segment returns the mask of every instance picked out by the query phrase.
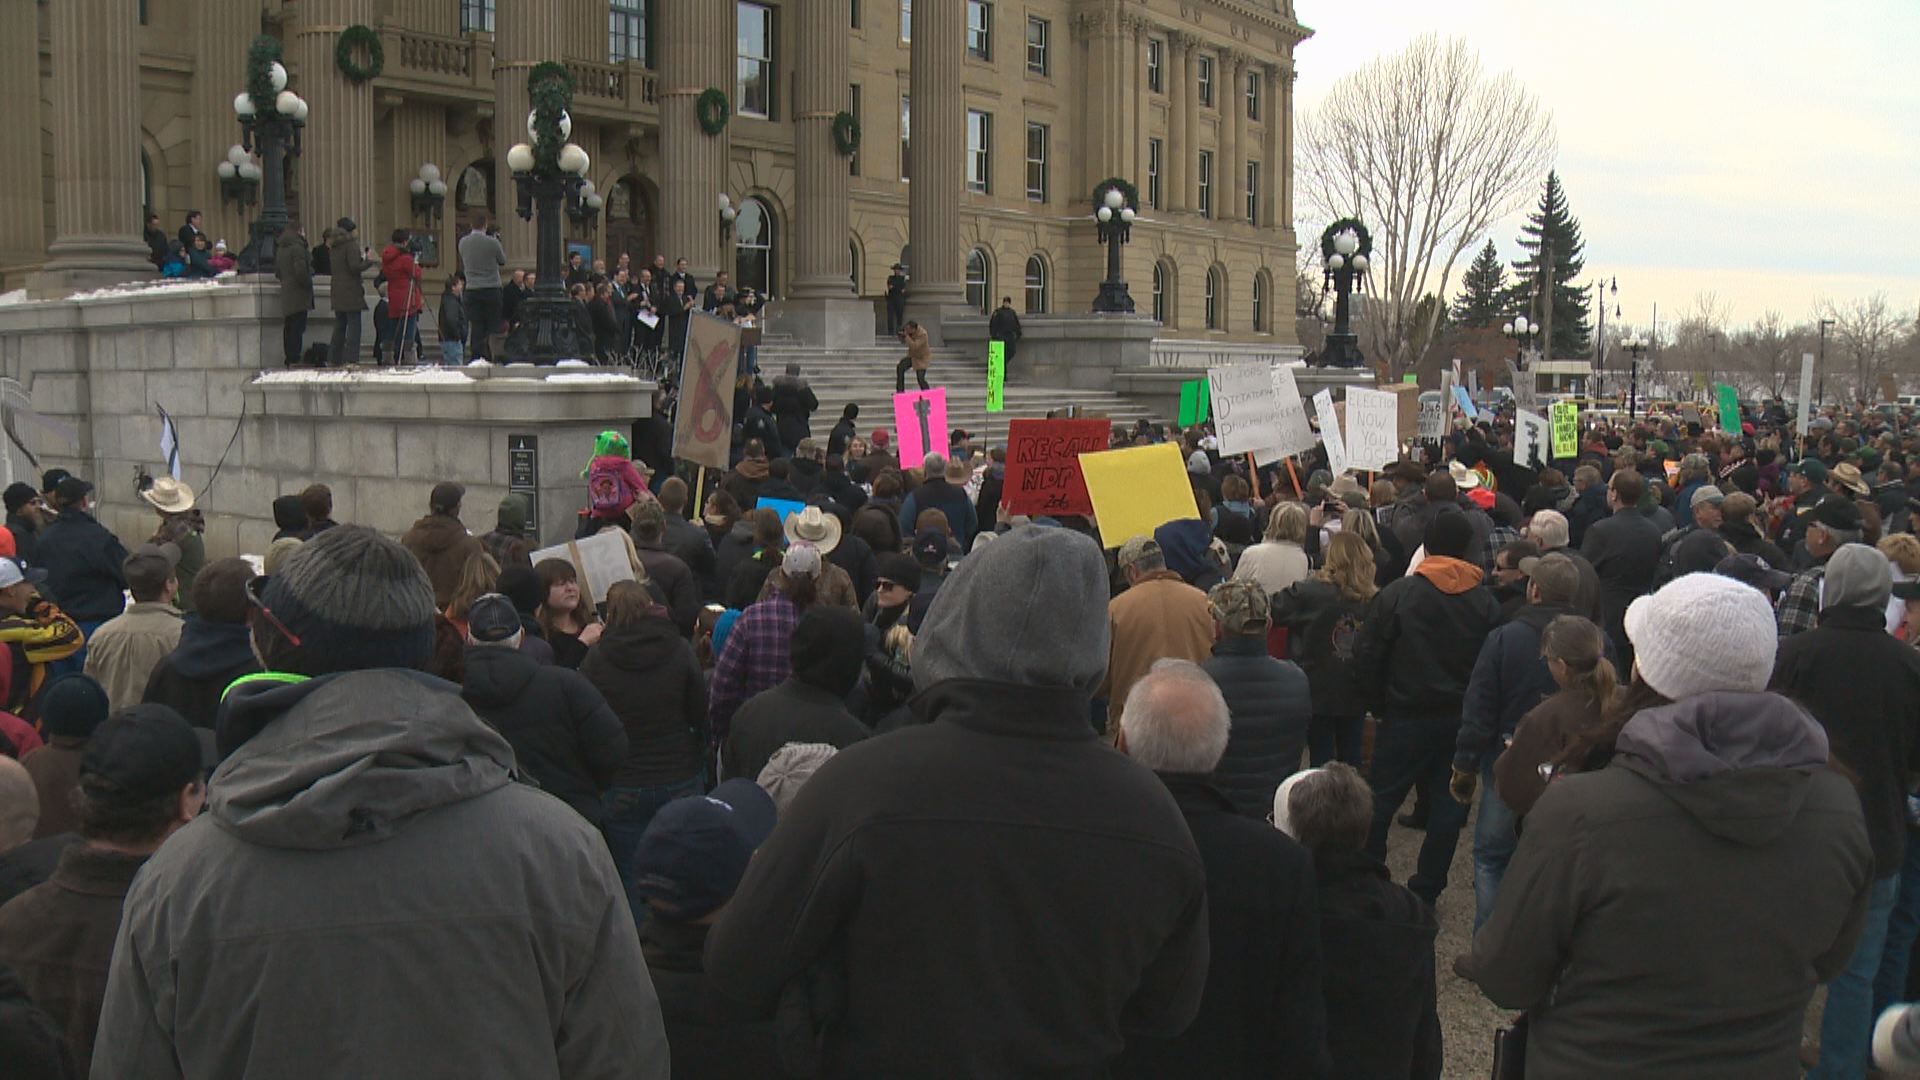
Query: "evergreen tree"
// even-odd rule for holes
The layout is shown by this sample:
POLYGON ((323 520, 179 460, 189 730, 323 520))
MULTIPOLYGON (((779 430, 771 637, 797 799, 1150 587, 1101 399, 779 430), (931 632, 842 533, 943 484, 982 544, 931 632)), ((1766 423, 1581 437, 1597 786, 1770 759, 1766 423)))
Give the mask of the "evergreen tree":
POLYGON ((1537 321, 1541 310, 1535 298, 1540 276, 1540 254, 1544 244, 1551 244, 1553 295, 1552 342, 1545 352, 1546 358, 1583 356, 1590 350, 1589 297, 1586 290, 1572 284, 1584 269, 1584 245, 1578 221, 1570 213, 1565 194, 1555 172, 1550 172, 1539 204, 1523 228, 1518 245, 1528 253, 1527 258, 1513 264, 1516 281, 1509 294, 1509 309, 1537 321))
POLYGON ((1489 239, 1463 278, 1463 288, 1453 305, 1451 316, 1455 323, 1470 327, 1486 327, 1501 321, 1508 291, 1504 265, 1499 258, 1494 242, 1489 239))

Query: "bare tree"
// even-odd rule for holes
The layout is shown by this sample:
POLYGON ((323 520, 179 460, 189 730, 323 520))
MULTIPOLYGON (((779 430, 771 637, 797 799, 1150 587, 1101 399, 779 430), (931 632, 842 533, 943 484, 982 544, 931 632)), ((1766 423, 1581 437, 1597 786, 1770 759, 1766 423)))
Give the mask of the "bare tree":
POLYGON ((1791 389, 1796 393, 1802 355, 1812 350, 1808 344, 1812 331, 1808 326, 1788 326, 1777 310, 1769 309, 1757 320, 1734 335, 1734 356, 1749 384, 1773 399, 1783 399, 1791 389))
POLYGON ((1367 224, 1375 244, 1366 290, 1378 309, 1366 336, 1370 350, 1396 377, 1416 358, 1415 343, 1432 338, 1442 308, 1419 305, 1427 294, 1446 296, 1452 267, 1462 252, 1482 240, 1493 223, 1518 206, 1552 164, 1558 147, 1551 118, 1511 74, 1489 77, 1463 39, 1440 40, 1431 34, 1415 40, 1404 52, 1377 60, 1337 82, 1320 106, 1301 120, 1297 162, 1304 202, 1326 222, 1351 214, 1367 224))
POLYGON ((1851 366, 1850 374, 1857 400, 1875 401, 1880 375, 1891 374, 1904 330, 1903 317, 1892 310, 1885 292, 1877 292, 1866 298, 1858 299, 1843 307, 1830 300, 1821 305, 1820 316, 1834 320, 1833 339, 1851 366))

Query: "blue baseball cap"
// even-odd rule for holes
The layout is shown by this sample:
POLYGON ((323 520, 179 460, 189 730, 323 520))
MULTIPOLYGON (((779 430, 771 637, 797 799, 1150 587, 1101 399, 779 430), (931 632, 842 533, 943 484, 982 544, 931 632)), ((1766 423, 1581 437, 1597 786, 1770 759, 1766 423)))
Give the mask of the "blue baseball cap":
POLYGON ((652 818, 635 851, 634 890, 660 916, 683 922, 702 918, 728 903, 744 874, 754 852, 773 830, 778 812, 771 797, 752 780, 734 779, 722 783, 708 795, 680 798, 669 803, 652 818))

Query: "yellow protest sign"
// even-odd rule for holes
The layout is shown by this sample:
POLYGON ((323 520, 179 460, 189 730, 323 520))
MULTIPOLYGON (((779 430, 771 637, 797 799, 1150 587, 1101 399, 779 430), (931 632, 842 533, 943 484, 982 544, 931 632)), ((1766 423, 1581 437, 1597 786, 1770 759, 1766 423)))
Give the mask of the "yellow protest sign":
POLYGON ((1115 549, 1134 536, 1150 536, 1155 528, 1169 521, 1200 518, 1199 512, 1178 446, 1169 442, 1150 446, 1084 454, 1078 458, 1094 509, 1102 545, 1115 549))
POLYGON ((1550 411, 1551 435, 1551 455, 1557 459, 1575 458, 1578 454, 1578 433, 1579 412, 1577 404, 1570 401, 1553 402, 1550 411))

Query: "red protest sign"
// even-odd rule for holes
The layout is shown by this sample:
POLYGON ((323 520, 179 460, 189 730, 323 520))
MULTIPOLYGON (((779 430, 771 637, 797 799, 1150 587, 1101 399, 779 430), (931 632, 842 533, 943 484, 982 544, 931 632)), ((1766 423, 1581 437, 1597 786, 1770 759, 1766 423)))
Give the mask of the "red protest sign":
POLYGON ((1008 440, 1008 461, 1002 501, 1012 515, 1092 515, 1093 509, 1079 461, 1080 454, 1107 450, 1111 428, 1106 420, 1012 420, 1008 440))

